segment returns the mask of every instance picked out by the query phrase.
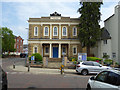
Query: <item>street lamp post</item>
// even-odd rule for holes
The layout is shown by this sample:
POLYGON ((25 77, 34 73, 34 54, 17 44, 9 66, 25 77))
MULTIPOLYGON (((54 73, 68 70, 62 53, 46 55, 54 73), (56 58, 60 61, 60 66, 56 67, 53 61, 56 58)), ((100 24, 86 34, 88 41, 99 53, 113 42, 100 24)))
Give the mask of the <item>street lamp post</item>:
MULTIPOLYGON (((27 39, 27 43, 28 45, 29 33, 29 28, 24 28, 28 30, 27 39)), ((28 59, 29 61, 28 55, 26 52, 26 56, 25 65, 25 67, 28 59)), ((30 69, 29 70, 30 66, 28 65, 28 72, 30 69)), ((28 47, 27 46, 27 48, 28 48, 28 47)))

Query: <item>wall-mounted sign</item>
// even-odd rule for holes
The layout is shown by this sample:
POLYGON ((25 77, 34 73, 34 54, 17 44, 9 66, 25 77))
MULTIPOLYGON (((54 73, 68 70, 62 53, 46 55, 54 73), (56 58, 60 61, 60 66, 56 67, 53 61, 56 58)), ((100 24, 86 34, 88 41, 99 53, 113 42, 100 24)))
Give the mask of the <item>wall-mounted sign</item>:
POLYGON ((87 59, 87 53, 78 53, 78 61, 86 61, 87 59))
POLYGON ((31 60, 35 60, 35 56, 31 56, 31 60))

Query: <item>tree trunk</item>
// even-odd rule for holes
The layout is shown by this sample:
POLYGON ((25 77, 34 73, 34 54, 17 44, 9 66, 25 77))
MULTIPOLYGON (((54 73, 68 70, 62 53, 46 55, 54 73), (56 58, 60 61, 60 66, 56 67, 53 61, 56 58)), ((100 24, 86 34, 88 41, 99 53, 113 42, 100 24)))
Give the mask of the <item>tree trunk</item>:
POLYGON ((87 46, 87 56, 90 56, 90 46, 87 46))

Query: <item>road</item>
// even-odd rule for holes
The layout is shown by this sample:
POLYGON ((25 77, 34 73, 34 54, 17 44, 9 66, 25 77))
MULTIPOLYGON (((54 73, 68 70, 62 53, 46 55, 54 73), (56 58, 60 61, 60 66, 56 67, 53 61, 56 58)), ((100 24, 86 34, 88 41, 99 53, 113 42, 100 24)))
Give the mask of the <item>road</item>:
POLYGON ((22 65, 24 68, 25 59, 21 58, 11 58, 7 59, 3 59, 3 63, 2 65, 4 70, 8 72, 8 88, 86 88, 87 82, 90 76, 91 75, 85 76, 84 76, 74 73, 67 73, 62 75, 58 74, 36 74, 28 72, 22 72, 18 71, 16 72, 9 68, 12 64, 13 66, 13 62, 16 62, 16 65, 22 65))

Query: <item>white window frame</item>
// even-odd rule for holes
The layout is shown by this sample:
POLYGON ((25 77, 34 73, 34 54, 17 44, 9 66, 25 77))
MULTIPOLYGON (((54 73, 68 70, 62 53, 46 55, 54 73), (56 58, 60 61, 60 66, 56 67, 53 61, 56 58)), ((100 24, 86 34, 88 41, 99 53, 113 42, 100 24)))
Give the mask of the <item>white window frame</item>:
POLYGON ((45 47, 44 51, 45 49, 45 55, 49 55, 49 47, 45 47), (46 53, 46 48, 48 48, 48 53, 46 53))
POLYGON ((58 27, 56 26, 55 25, 53 28, 53 36, 58 36, 58 27), (54 35, 54 28, 56 27, 57 29, 57 35, 54 35))
POLYGON ((49 36, 49 27, 47 26, 46 25, 44 28, 44 36, 49 36), (48 29, 48 35, 45 34, 45 28, 47 27, 48 29))
POLYGON ((17 39, 17 42, 19 42, 19 39, 17 39))
POLYGON ((77 27, 74 27, 73 28, 73 36, 75 36, 77 36, 77 27), (74 35, 74 28, 75 28, 76 32, 76 34, 74 35))
POLYGON ((112 54, 112 58, 116 58, 116 53, 114 51, 112 54))
POLYGON ((37 54, 38 52, 38 48, 39 47, 35 46, 33 48, 33 53, 35 53, 35 48, 37 48, 37 54))
POLYGON ((103 40, 103 44, 105 45, 108 44, 108 40, 106 39, 107 40, 103 40))
POLYGON ((62 36, 67 36, 67 27, 65 26, 64 25, 62 28, 62 36), (66 35, 63 34, 63 28, 65 27, 66 29, 66 35))
POLYGON ((73 55, 77 55, 77 46, 73 46, 73 55), (74 53, 74 48, 76 48, 76 53, 74 53))
POLYGON ((36 25, 34 28, 34 36, 38 36, 38 28, 36 25), (36 29, 35 28, 37 27, 37 35, 35 32, 36 29))
POLYGON ((105 55, 109 55, 105 52, 103 52, 103 56, 105 55))
POLYGON ((19 48, 18 44, 17 46, 17 50, 19 48))

